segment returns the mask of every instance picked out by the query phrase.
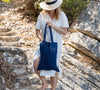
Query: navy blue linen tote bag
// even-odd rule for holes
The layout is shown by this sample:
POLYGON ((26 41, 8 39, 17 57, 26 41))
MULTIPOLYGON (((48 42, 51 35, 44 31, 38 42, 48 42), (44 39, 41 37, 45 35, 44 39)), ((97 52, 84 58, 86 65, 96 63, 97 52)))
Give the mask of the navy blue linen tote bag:
POLYGON ((44 37, 42 42, 40 44, 40 57, 41 55, 40 60, 37 70, 54 70, 58 72, 59 72, 59 69, 58 69, 56 61, 57 57, 57 42, 54 42, 53 39, 51 27, 49 26, 51 41, 52 42, 49 42, 45 41, 46 35, 47 25, 45 25, 44 37))

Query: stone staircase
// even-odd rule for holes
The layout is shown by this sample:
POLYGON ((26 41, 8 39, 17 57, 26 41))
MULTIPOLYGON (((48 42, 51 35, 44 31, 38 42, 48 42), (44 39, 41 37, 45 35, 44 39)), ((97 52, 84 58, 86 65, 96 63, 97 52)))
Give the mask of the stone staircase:
MULTIPOLYGON (((13 44, 19 42, 15 40, 13 40, 13 36, 14 37, 20 38, 15 34, 11 34, 11 33, 15 33, 14 32, 8 29, 6 31, 5 27, 0 34, 0 35, 3 33, 6 33, 2 35, 4 36, 0 36, 2 39, 0 39, 0 51, 5 58, 11 65, 10 69, 14 69, 13 73, 14 71, 17 74, 15 88, 13 89, 18 90, 37 90, 41 87, 41 83, 38 77, 35 73, 32 73, 32 57, 30 61, 30 56, 29 51, 33 56, 34 49, 31 47, 26 48, 19 46, 13 44), (12 35, 7 36, 8 31, 10 34, 12 35), (9 39, 10 36, 10 41, 8 41, 9 39), (4 37, 6 37, 6 38, 2 38, 4 37), (7 44, 4 44, 5 43, 7 44)), ((55 90, 99 90, 100 86, 100 74, 99 74, 95 72, 91 69, 87 67, 83 64, 81 63, 76 59, 71 56, 75 56, 75 53, 70 51, 65 47, 63 45, 63 53, 61 62, 60 67, 61 65, 61 76, 58 81, 57 89, 55 90)), ((48 83, 50 83, 49 80, 49 78, 46 79, 48 79, 48 83)))
MULTIPOLYGON (((16 79, 15 87, 14 90, 38 90, 39 87, 40 89, 41 83, 41 82, 36 74, 32 72, 32 60, 34 49, 33 47, 28 47, 24 45, 21 46, 21 44, 20 39, 22 39, 18 36, 17 35, 14 31, 7 28, 1 28, 0 31, 0 51, 5 58, 6 61, 11 65, 10 68, 11 69, 15 70, 13 72, 17 74, 16 79), (10 33, 9 35, 7 34, 10 33), (20 42, 20 47, 19 45, 20 42)), ((63 84, 63 82, 59 80, 58 82, 57 89, 58 90, 63 90, 63 88, 69 88, 71 87, 66 86, 67 85, 63 84), (64 85, 65 85, 64 87, 61 86, 64 85)), ((48 83, 50 83, 49 80, 49 78, 46 79, 48 79, 48 83)))
MULTIPOLYGON (((8 26, 7 27, 6 22, 2 23, 3 19, 1 22, 1 24, 5 24, 4 25, 0 25, 0 52, 2 55, 0 56, 4 56, 4 58, 10 65, 10 69, 12 69, 15 74, 16 72, 16 81, 15 85, 14 90, 38 90, 41 86, 41 82, 36 74, 32 72, 32 61, 34 52, 36 47, 38 43, 35 43, 31 40, 30 39, 29 35, 27 34, 28 36, 28 37, 24 35, 23 36, 22 38, 22 34, 24 33, 28 33, 26 32, 28 31, 20 30, 20 32, 17 31, 20 29, 14 30, 16 27, 12 30, 12 26, 8 26), (24 41, 27 40, 27 42, 24 41)), ((60 81, 59 80, 57 90, 62 90, 64 89, 60 89, 62 84, 64 84, 60 81)), ((8 12, 7 10, 5 14, 3 13, 1 14, 1 18, 7 15, 8 15, 9 10, 8 12)), ((9 24, 12 24, 12 20, 11 23, 9 24)), ((35 38, 35 34, 34 37, 32 38, 35 38)), ((5 21, 7 19, 6 17, 5 21)), ((49 81, 47 82, 51 83, 49 81)), ((33 24, 32 27, 34 24, 33 22, 33 24)), ((48 90, 50 87, 49 85, 49 87, 48 90)), ((47 79, 49 80, 49 78, 47 79)))
MULTIPOLYGON (((6 10, 5 13, 1 8, 0 11, 0 52, 1 56, 4 56, 4 58, 10 65, 10 69, 13 69, 13 72, 16 73, 16 78, 15 87, 11 89, 9 89, 7 86, 4 90, 39 90, 39 89, 41 86, 41 82, 36 74, 32 72, 32 62, 33 56, 39 41, 38 40, 35 34, 35 24, 34 22, 30 23, 27 22, 27 19, 22 19, 23 15, 20 14, 20 13, 13 11, 13 9, 6 10)), ((58 78, 58 81, 56 90, 100 90, 100 71, 93 68, 93 66, 91 69, 91 65, 85 65, 88 63, 85 63, 81 62, 82 56, 82 52, 76 50, 75 52, 73 51, 71 51, 63 45, 62 51, 62 56, 60 64, 61 70, 61 77, 58 78)), ((85 58, 82 58, 90 62, 92 62, 92 58, 91 60, 87 55, 83 54, 85 58)), ((50 84, 49 77, 47 77, 47 80, 49 84, 50 84)), ((46 90, 50 90, 50 85, 49 86, 46 90)), ((3 90, 3 89, 0 88, 0 90, 3 90)), ((66 39, 65 37, 64 42, 66 39)), ((67 35, 66 36, 67 38, 67 35)), ((99 66, 98 67, 99 69, 99 66)))
MULTIPOLYGON (((32 73, 33 72, 29 70, 32 69, 32 64, 29 64, 29 60, 26 54, 28 52, 33 50, 33 48, 26 48, 28 49, 24 48, 21 48, 21 46, 19 47, 16 45, 20 42, 17 41, 20 40, 20 37, 18 36, 12 31, 8 29, 7 29, 3 28, 5 29, 0 29, 1 32, 0 33, 1 37, 0 35, 0 52, 2 52, 2 55, 6 58, 4 59, 10 63, 8 64, 11 64, 10 68, 15 70, 12 72, 14 72, 17 74, 16 81, 16 85, 15 83, 16 89, 19 90, 19 89, 16 88, 18 88, 19 88, 27 86, 31 86, 32 83, 33 85, 34 86, 35 86, 34 84, 39 84, 40 82, 40 81, 36 74, 32 73), (10 35, 7 34, 10 33, 10 35)), ((33 86, 33 90, 34 88, 33 86)))

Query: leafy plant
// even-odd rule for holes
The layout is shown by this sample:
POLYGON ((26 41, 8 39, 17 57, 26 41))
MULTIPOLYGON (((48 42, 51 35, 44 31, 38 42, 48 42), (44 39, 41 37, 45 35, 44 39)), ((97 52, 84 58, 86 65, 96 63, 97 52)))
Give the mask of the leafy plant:
POLYGON ((2 2, 7 3, 11 3, 11 0, 1 0, 2 2))
POLYGON ((68 17, 70 26, 76 18, 77 19, 79 15, 82 11, 87 5, 87 1, 89 2, 89 0, 86 1, 86 0, 85 1, 83 0, 63 0, 63 2, 62 6, 61 6, 63 11, 65 12, 68 17))

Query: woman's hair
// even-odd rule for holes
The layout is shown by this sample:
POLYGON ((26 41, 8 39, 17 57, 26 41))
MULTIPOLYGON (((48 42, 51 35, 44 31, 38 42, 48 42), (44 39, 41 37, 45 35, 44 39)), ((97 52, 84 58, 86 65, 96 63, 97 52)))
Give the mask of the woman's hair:
MULTIPOLYGON (((61 15, 61 8, 59 7, 55 9, 55 17, 54 17, 57 21, 59 18, 60 13, 61 15)), ((41 14, 42 13, 43 14, 47 13, 47 10, 42 10, 41 14)))

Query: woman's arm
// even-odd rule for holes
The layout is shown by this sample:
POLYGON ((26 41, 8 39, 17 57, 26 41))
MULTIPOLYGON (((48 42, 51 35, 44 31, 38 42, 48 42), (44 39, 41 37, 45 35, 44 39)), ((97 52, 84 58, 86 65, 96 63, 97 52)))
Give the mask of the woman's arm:
POLYGON ((40 30, 36 29, 36 34, 39 40, 42 41, 43 41, 43 38, 40 32, 40 30))
POLYGON ((55 30, 59 33, 63 34, 64 36, 66 33, 68 28, 66 27, 67 28, 62 28, 58 27, 50 22, 47 22, 47 25, 53 27, 51 28, 55 28, 53 29, 55 30))

